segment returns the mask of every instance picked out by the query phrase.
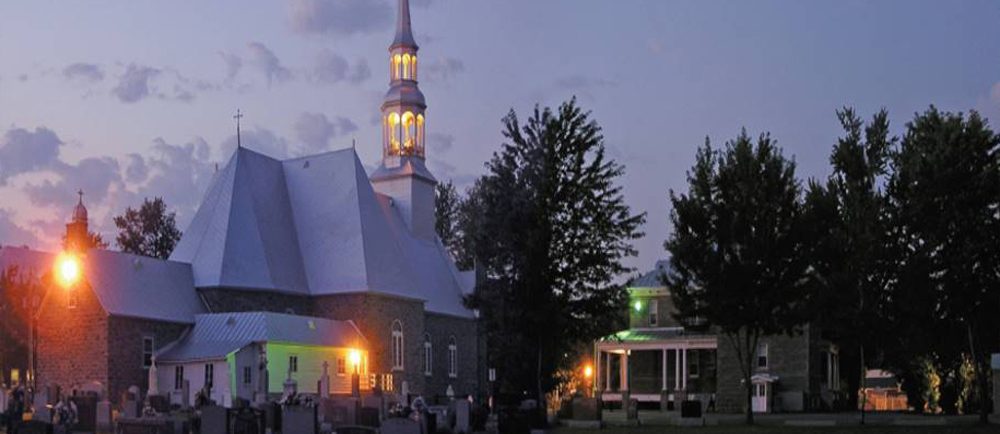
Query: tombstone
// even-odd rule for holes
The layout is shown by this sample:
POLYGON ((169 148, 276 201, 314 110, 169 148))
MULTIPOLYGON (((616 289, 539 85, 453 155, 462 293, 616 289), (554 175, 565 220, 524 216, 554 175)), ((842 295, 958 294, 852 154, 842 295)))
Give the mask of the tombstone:
POLYGON ((139 400, 141 392, 138 387, 133 385, 127 391, 123 393, 121 405, 122 410, 121 415, 127 418, 138 418, 141 414, 141 403, 139 400))
POLYGON ((169 413, 170 409, 170 401, 168 397, 161 395, 149 395, 148 398, 150 407, 156 412, 161 414, 165 413, 169 413))
POLYGON ((98 398, 91 393, 84 395, 79 395, 69 398, 77 408, 77 423, 75 427, 76 431, 88 431, 93 432, 97 430, 97 426, 98 398))
POLYGON ((572 420, 600 421, 602 419, 601 414, 600 402, 595 398, 577 397, 572 399, 572 420))
POLYGON ((319 381, 319 391, 318 398, 328 398, 330 394, 329 395, 330 386, 329 365, 328 361, 324 361, 322 374, 319 381))
POLYGON ((469 401, 462 399, 454 402, 455 424, 452 431, 453 433, 462 434, 467 434, 471 432, 471 405, 469 401))
POLYGON ((318 433, 317 412, 317 407, 313 406, 285 406, 282 408, 281 421, 281 433, 314 434, 318 433))
POLYGON ((208 434, 226 434, 229 424, 229 410, 221 406, 209 405, 201 408, 201 432, 208 434))
POLYGON ((330 423, 334 427, 357 424, 358 410, 360 404, 359 400, 354 398, 335 397, 320 400, 320 413, 322 421, 330 423))
POLYGON ((98 431, 107 432, 113 430, 112 407, 111 403, 105 399, 96 403, 95 412, 95 424, 98 431))
POLYGON ((35 410, 32 416, 32 420, 36 420, 41 422, 50 423, 53 421, 52 412, 52 406, 50 402, 47 389, 43 389, 40 393, 36 393, 33 398, 32 408, 35 410))
POLYGON ((421 434, 421 428, 420 423, 408 418, 390 418, 382 422, 381 431, 380 429, 381 434, 421 434))

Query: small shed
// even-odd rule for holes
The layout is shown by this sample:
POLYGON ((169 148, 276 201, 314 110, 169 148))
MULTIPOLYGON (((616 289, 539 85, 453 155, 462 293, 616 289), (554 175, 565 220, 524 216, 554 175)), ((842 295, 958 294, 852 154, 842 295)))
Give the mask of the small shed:
POLYGON ((320 393, 319 385, 325 371, 329 376, 328 394, 347 394, 351 392, 351 373, 360 373, 362 390, 369 388, 367 379, 368 363, 367 342, 353 321, 336 321, 318 318, 269 312, 235 312, 195 315, 195 324, 178 340, 156 354, 157 376, 160 391, 170 395, 172 402, 182 402, 185 382, 188 390, 187 402, 193 403, 199 390, 208 389, 211 399, 224 406, 230 406, 234 396, 249 400, 264 396, 273 397, 282 393, 285 381, 290 378, 296 381, 299 393, 320 393))

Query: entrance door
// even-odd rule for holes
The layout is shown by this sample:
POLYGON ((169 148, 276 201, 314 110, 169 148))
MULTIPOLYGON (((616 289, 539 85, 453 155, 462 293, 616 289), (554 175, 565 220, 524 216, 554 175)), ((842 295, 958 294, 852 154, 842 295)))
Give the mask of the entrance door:
POLYGON ((752 411, 755 413, 766 413, 769 411, 768 404, 768 393, 770 388, 768 383, 753 383, 752 398, 752 411))

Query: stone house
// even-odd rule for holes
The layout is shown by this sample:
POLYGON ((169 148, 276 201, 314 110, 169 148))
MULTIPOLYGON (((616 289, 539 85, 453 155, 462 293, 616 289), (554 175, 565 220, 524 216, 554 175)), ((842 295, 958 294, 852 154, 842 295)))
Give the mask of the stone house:
MULTIPOLYGON (((669 291, 660 278, 670 265, 668 261, 657 261, 656 268, 629 283, 628 329, 595 341, 595 387, 605 401, 619 401, 625 397, 643 402, 658 403, 664 409, 675 409, 680 401, 686 399, 701 400, 706 408, 711 402, 719 412, 742 412, 746 406, 742 376, 734 350, 725 339, 708 328, 683 326, 673 316, 675 310, 669 291)), ((755 370, 752 380, 754 412, 822 410, 830 407, 840 385, 839 364, 836 347, 822 338, 817 329, 806 324, 799 335, 791 336, 767 336, 760 342, 754 362, 755 370)))

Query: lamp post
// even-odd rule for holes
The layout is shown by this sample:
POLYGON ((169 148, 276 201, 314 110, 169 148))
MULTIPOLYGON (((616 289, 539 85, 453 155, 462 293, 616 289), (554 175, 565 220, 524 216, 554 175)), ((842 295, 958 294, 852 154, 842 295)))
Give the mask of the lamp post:
POLYGON ((362 359, 362 356, 360 351, 356 349, 349 350, 348 359, 353 368, 351 379, 351 388, 352 396, 356 397, 360 397, 360 367, 362 359))
POLYGON ((593 393, 592 380, 594 372, 592 364, 587 363, 583 368, 583 373, 586 393, 585 394, 586 397, 591 397, 593 393))

